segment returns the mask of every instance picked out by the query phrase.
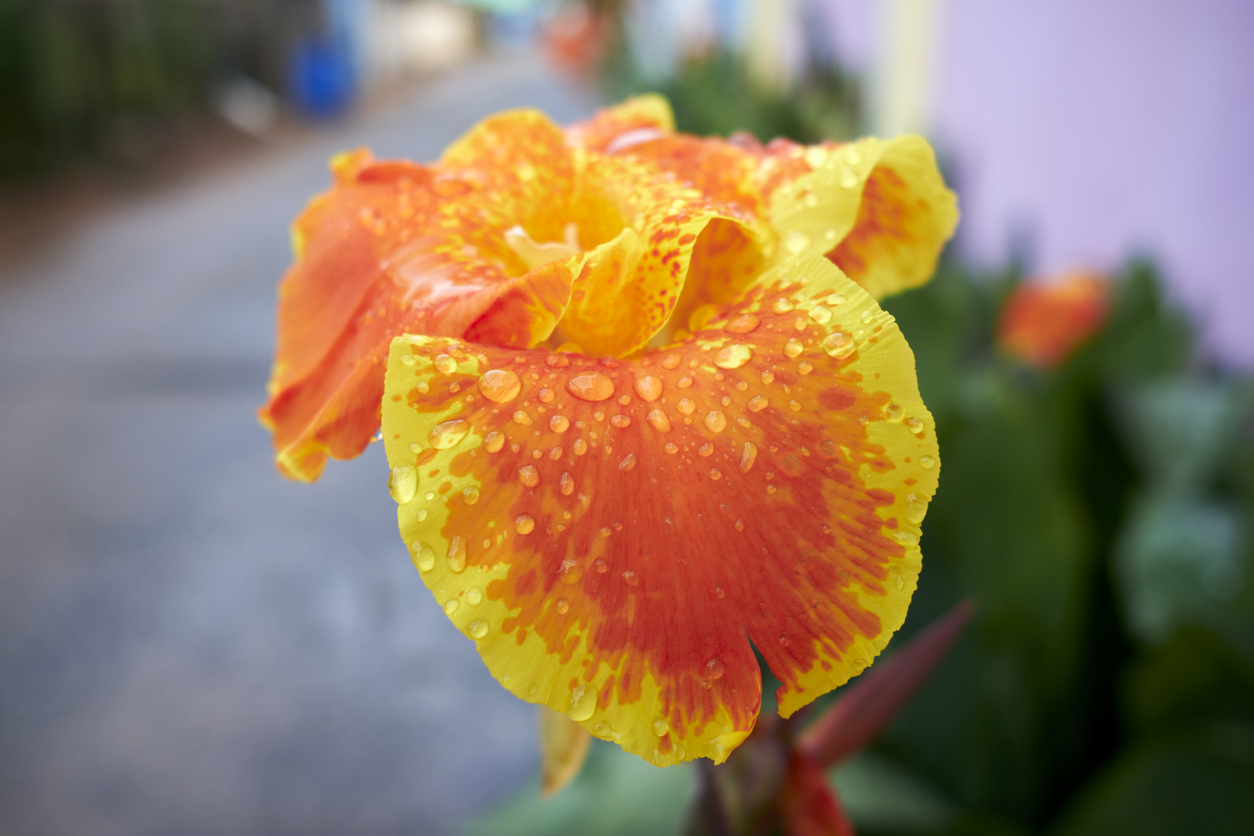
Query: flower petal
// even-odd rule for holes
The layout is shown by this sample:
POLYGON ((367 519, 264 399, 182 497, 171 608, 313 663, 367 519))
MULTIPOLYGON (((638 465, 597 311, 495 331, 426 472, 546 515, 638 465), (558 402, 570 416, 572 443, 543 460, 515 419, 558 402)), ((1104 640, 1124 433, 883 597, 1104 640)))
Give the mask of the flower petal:
POLYGON ((506 243, 505 230, 519 224, 542 238, 560 227, 572 190, 573 167, 560 130, 538 114, 523 112, 490 119, 449 148, 443 169, 396 161, 376 162, 364 149, 334 159, 335 187, 311 201, 292 231, 296 260, 280 286, 278 346, 262 422, 273 430, 277 464, 287 475, 310 482, 320 475, 328 455, 343 459, 359 455, 379 427, 384 362, 391 338, 406 331, 461 336, 504 345, 530 346, 547 339, 566 307, 581 258, 529 268, 506 243), (501 132, 516 132, 515 142, 502 144, 501 132))
POLYGON ((660 765, 707 755, 720 762, 752 729, 760 703, 760 678, 750 638, 783 684, 777 693, 784 716, 862 671, 900 625, 917 579, 919 526, 936 485, 937 455, 931 418, 918 396, 911 352, 890 317, 825 259, 813 255, 777 267, 684 343, 621 362, 539 350, 500 349, 431 335, 398 337, 389 358, 382 424, 401 530, 424 580, 455 624, 474 640, 491 672, 514 694, 567 714, 593 733, 660 765))
POLYGON ((870 137, 840 147, 829 143, 806 147, 773 142, 762 165, 762 187, 769 200, 768 216, 788 254, 819 250, 876 299, 924 284, 933 274, 939 254, 955 228, 958 217, 956 197, 943 183, 930 145, 920 137, 904 136, 885 141, 870 137))
POLYGON ((616 105, 597 111, 591 119, 570 126, 566 131, 568 141, 573 145, 595 151, 617 150, 612 147, 617 142, 620 147, 648 138, 673 133, 675 129, 673 112, 667 99, 657 94, 646 94, 630 98, 616 105))
POLYGON ((538 719, 542 766, 541 775, 541 794, 547 797, 557 793, 577 777, 586 759, 592 738, 587 731, 564 714, 554 711, 541 705, 538 719))
POLYGON ((698 240, 714 220, 738 226, 742 237, 756 248, 766 231, 743 225, 726 209, 696 189, 662 176, 646 164, 630 159, 589 153, 583 184, 583 194, 575 213, 582 237, 598 244, 606 233, 585 233, 596 217, 607 230, 617 225, 614 237, 589 251, 572 293, 572 300, 559 326, 562 338, 576 343, 588 354, 625 356, 643 347, 669 322, 685 286, 698 240))

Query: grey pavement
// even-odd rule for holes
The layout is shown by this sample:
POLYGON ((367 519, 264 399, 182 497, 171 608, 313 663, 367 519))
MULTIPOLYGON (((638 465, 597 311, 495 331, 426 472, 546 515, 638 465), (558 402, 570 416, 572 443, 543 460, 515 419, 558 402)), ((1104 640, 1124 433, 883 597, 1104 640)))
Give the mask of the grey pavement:
POLYGON ((529 781, 537 764, 533 710, 501 689, 423 587, 397 534, 381 449, 332 467, 313 487, 286 482, 272 467, 268 435, 256 424, 272 349, 275 284, 288 261, 287 225, 308 197, 329 183, 325 160, 335 151, 365 143, 382 155, 428 159, 481 116, 507 106, 538 105, 561 121, 585 114, 590 102, 547 76, 533 55, 489 59, 354 123, 324 130, 293 148, 275 149, 195 183, 126 204, 78 230, 19 274, 0 276, 0 832, 7 834, 441 834, 529 781))

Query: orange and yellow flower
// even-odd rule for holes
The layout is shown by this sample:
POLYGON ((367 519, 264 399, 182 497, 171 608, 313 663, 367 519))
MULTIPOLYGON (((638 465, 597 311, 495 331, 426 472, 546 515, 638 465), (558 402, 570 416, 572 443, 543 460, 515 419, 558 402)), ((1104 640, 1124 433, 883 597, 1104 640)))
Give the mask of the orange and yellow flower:
POLYGON ((1109 282, 1099 274, 1085 269, 1065 272, 1050 280, 1034 280, 1018 285, 1003 307, 998 324, 998 344, 1004 352, 1026 364, 1041 369, 1051 369, 1060 365, 1078 348, 1092 337, 1105 321, 1109 310, 1110 294, 1109 282))
POLYGON ((274 430, 279 466, 294 478, 316 479, 327 458, 357 455, 381 424, 403 536, 424 581, 505 688, 573 718, 588 730, 660 765, 705 756, 720 761, 752 730, 762 697, 755 645, 780 681, 779 710, 786 716, 865 669, 902 622, 920 570, 919 529, 939 471, 932 419, 918 395, 911 349, 875 298, 927 281, 957 216, 927 143, 915 137, 810 146, 677 135, 664 100, 643 96, 565 130, 532 111, 505 113, 482 122, 430 166, 375 161, 363 150, 333 161, 337 185, 312 203, 295 225, 297 260, 281 287, 278 357, 263 418, 274 430))

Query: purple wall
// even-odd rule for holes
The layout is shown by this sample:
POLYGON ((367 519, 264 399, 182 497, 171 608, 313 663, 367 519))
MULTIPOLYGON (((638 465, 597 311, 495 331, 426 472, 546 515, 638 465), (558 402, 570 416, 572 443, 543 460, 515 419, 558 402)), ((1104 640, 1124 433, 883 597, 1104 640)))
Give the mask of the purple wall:
MULTIPOLYGON (((1014 237, 1026 238, 1038 269, 1046 271, 1074 265, 1117 266, 1129 253, 1146 252, 1158 258, 1175 290, 1205 326, 1207 344, 1226 360, 1254 366, 1254 146, 1254 3, 1249 0, 1041 0, 945 0, 940 7, 931 126, 936 144, 954 164, 964 217, 958 236, 963 252, 978 263, 1001 264, 1014 237)), ((855 62, 873 62, 880 16, 866 0, 829 0, 835 38, 855 62)))

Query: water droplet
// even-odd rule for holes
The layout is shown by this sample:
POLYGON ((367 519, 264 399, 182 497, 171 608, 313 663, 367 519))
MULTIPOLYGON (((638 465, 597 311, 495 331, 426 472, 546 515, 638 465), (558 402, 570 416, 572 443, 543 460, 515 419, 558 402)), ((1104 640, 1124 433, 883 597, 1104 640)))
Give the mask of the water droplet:
POLYGON ((907 519, 916 524, 920 524, 926 515, 929 500, 914 493, 908 493, 905 499, 906 511, 907 519))
POLYGON ((704 679, 712 681, 720 679, 725 674, 725 668, 723 663, 718 657, 713 657, 706 662, 703 675, 704 679))
POLYGON ((670 723, 664 718, 659 718, 652 723, 652 728, 656 736, 661 737, 667 735, 670 730, 670 723))
POLYGON ((838 293, 833 293, 825 300, 827 304, 834 307, 841 305, 847 301, 845 297, 838 293))
POLYGON ((578 583, 582 576, 582 569, 578 561, 569 558, 562 561, 559 571, 559 578, 564 584, 571 585, 578 583))
POLYGON ((679 449, 677 445, 669 441, 664 447, 665 452, 669 454, 673 455, 677 453, 679 449))
POLYGON ((794 321, 794 329, 798 331, 804 331, 808 324, 805 318, 801 317, 797 317, 794 321))
POLYGON ((466 504, 473 505, 477 502, 480 496, 480 490, 476 487, 470 486, 463 489, 463 497, 466 504))
POLYGON ((742 520, 738 519, 733 524, 736 531, 741 533, 744 529, 744 525, 742 520))
POLYGON ((856 348, 856 344, 850 335, 840 332, 832 332, 822 342, 822 348, 828 355, 838 359, 844 359, 850 356, 856 348))
POLYGON ((489 629, 487 621, 482 619, 475 619, 469 623, 467 629, 469 634, 476 639, 481 639, 487 636, 489 629))
POLYGON ((555 446, 550 450, 549 455, 550 460, 556 461, 560 459, 563 453, 563 448, 559 446, 555 446))
POLYGON ((412 366, 416 364, 416 359, 411 355, 402 355, 400 359, 401 363, 407 366, 412 366))
POLYGON ((529 426, 533 424, 533 421, 529 414, 522 410, 516 410, 511 417, 513 421, 518 424, 524 426, 529 426))
POLYGON ((678 380, 677 384, 677 388, 683 389, 688 388, 694 383, 693 378, 685 375, 678 380))
POLYGON ((466 551, 465 544, 460 536, 454 534, 449 542, 448 550, 446 560, 448 567, 452 572, 457 573, 464 571, 466 564, 466 551))
POLYGON ((805 150, 804 157, 808 165, 813 169, 817 169, 823 166, 826 161, 828 156, 828 152, 826 148, 820 145, 810 146, 805 150))
POLYGON ((704 420, 705 426, 711 431, 717 433, 725 429, 727 422, 725 415, 720 410, 715 410, 708 413, 704 420))
POLYGON ((454 614, 461 604, 457 599, 450 599, 445 603, 443 608, 446 614, 450 616, 454 614))
POLYGON ((511 401, 519 395, 521 388, 521 381, 518 375, 511 370, 494 369, 486 372, 479 378, 478 387, 481 394, 489 400, 498 403, 505 403, 511 401))
POLYGON ((904 545, 917 545, 919 539, 917 534, 904 530, 893 531, 891 536, 898 542, 904 545))
POLYGON ((905 584, 904 578, 899 575, 896 580, 896 586, 899 590, 903 588, 905 584))
POLYGON ((812 191, 804 197, 803 201, 806 206, 812 208, 817 207, 819 202, 818 198, 812 191))
POLYGON ((847 189, 851 189, 858 184, 858 178, 855 172, 848 168, 844 168, 841 173, 839 179, 840 187, 847 189))
POLYGON ((672 370, 678 367, 681 363, 681 359, 678 355, 672 354, 668 354, 661 362, 662 367, 668 370, 672 370))
POLYGON ((620 471, 626 472, 632 470, 636 463, 636 458, 634 454, 630 453, 620 461, 619 466, 620 471))
POLYGON ((661 394, 663 387, 662 383, 658 378, 651 375, 647 375, 636 380, 634 387, 636 392, 641 398, 647 402, 651 402, 657 399, 661 394))
POLYGON ((725 369, 735 369, 741 367, 752 358, 752 353, 749 347, 741 344, 732 344, 721 348, 716 357, 714 363, 717 367, 725 369))
POLYGON ((845 156, 846 162, 850 165, 857 165, 861 162, 862 158, 859 152, 851 145, 846 147, 845 156))
POLYGON ((432 491, 427 491, 425 494, 425 498, 428 502, 435 498, 435 493, 432 491))
POLYGON ((520 482, 526 487, 533 488, 537 486, 539 482, 539 474, 536 468, 531 465, 525 465, 519 469, 518 474, 520 482))
POLYGON ((711 479, 716 481, 721 479, 722 475, 721 471, 715 468, 711 468, 710 475, 711 479))
POLYGON ((537 395, 538 399, 543 403, 548 403, 552 401, 555 396, 553 390, 546 388, 542 388, 537 395))
POLYGON ((463 440, 470 431, 471 427, 469 423, 463 420, 457 419, 437 424, 432 430, 429 437, 432 446, 437 449, 448 449, 455 446, 463 440))
POLYGON ((535 522, 534 518, 526 514, 515 517, 515 529, 518 534, 528 534, 534 530, 535 526, 535 522))
POLYGON ((473 606, 477 606, 482 602, 484 595, 483 590, 478 587, 474 587, 466 592, 466 599, 467 603, 473 606))
POLYGON ((813 365, 808 361, 803 361, 798 366, 798 373, 801 375, 808 375, 813 369, 813 365))
POLYGON ((504 445, 506 439, 504 435, 496 430, 488 433, 484 440, 484 446, 489 453, 494 453, 499 451, 504 445))
POLYGON ((783 351, 786 356, 791 359, 796 357, 804 351, 804 345, 798 340, 794 338, 788 340, 786 343, 783 351))
POLYGON ((817 305, 809 310, 809 317, 817 323, 823 324, 831 320, 833 315, 829 308, 817 305))
POLYGON ((611 417, 610 422, 613 427, 622 429, 630 426, 631 420, 628 416, 619 414, 611 417))
POLYGON ((457 364, 456 360, 447 354, 439 354, 434 361, 434 366, 436 370, 444 374, 450 374, 457 370, 457 364))
POLYGON ((610 378, 598 371, 578 375, 570 380, 566 386, 569 393, 582 400, 593 402, 608 400, 614 394, 614 385, 610 378))
POLYGON ((935 463, 935 458, 931 456, 926 455, 920 456, 918 460, 920 465, 925 469, 930 469, 934 467, 935 463))
POLYGON ((435 552, 429 544, 424 541, 416 541, 411 545, 412 553, 412 562, 419 571, 424 573, 429 571, 434 567, 436 558, 435 552))
POLYGON ((910 417, 905 420, 905 423, 912 433, 918 433, 923 431, 923 425, 921 420, 916 417, 910 417))
POLYGON ((413 454, 420 452, 422 448, 420 443, 416 442, 412 442, 408 444, 409 451, 413 454))
POLYGON ((581 438, 575 440, 572 445, 572 449, 575 455, 584 455, 587 451, 588 447, 587 442, 581 438))
POLYGON ((747 408, 752 412, 756 413, 766 408, 770 404, 767 398, 761 395, 756 395, 748 401, 747 408))
POLYGON ((596 690, 585 683, 581 683, 571 690, 570 707, 566 713, 573 720, 580 722, 590 719, 596 709, 596 690))
POLYGON ((792 255, 796 255, 804 251, 810 244, 809 236, 802 232, 797 230, 793 230, 786 234, 783 244, 786 251, 792 255))
POLYGON ((752 467, 755 461, 757 452, 756 445, 751 442, 744 442, 742 456, 738 469, 742 473, 747 473, 752 467))
POLYGON ((399 504, 404 504, 410 502, 416 494, 418 485, 418 473, 415 467, 408 465, 393 467, 389 476, 388 489, 393 500, 399 504))
POLYGON ((626 570, 621 575, 625 583, 626 583, 630 586, 638 586, 639 582, 639 578, 635 572, 630 570, 626 570))
POLYGON ((656 429, 661 432, 666 432, 671 429, 671 425, 667 416, 659 409, 654 409, 646 416, 646 420, 656 429))
POLYGON ((869 310, 864 310, 860 316, 861 321, 864 323, 869 323, 873 317, 872 311, 868 309, 869 310))
POLYGON ((563 433, 569 428, 570 424, 569 419, 561 415, 554 415, 550 420, 549 425, 551 430, 558 433, 563 433))
POLYGON ((420 381, 416 384, 416 388, 419 393, 424 394, 428 393, 430 388, 428 383, 425 381, 420 381))
POLYGON ((706 442, 698 450, 698 454, 703 457, 707 457, 713 454, 714 450, 714 446, 710 443, 706 442))
POLYGON ((564 368, 569 366, 569 359, 561 354, 554 354, 545 359, 546 364, 551 368, 564 368))
POLYGON ((800 402, 794 399, 788 401, 789 407, 792 411, 800 411, 801 407, 800 402))
POLYGON ((696 406, 695 402, 687 398, 683 398, 677 403, 676 407, 682 414, 689 415, 695 411, 696 406))
POLYGON ((774 303, 772 307, 772 311, 777 314, 784 314, 794 310, 794 303, 788 297, 779 297, 774 303))
POLYGON ((556 601, 555 608, 559 614, 566 614, 569 610, 569 603, 565 598, 560 598, 556 601))
POLYGON ((726 330, 731 333, 738 334, 742 334, 751 332, 759 326, 761 320, 755 315, 750 313, 739 316, 729 321, 726 326, 726 330))

